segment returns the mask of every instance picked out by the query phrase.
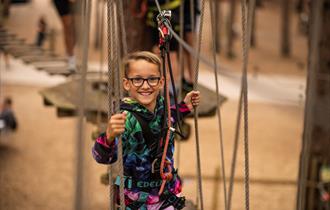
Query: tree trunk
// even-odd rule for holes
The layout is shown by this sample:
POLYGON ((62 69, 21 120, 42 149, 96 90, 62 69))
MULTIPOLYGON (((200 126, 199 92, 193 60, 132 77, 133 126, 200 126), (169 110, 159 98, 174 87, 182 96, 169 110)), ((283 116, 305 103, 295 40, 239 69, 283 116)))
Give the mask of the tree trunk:
POLYGON ((128 0, 123 0, 124 14, 124 19, 126 30, 126 37, 128 52, 131 52, 143 50, 151 50, 152 46, 151 41, 150 43, 151 37, 150 32, 148 29, 144 18, 137 18, 132 15, 130 9, 129 5, 130 1, 128 0))
POLYGON ((305 112, 304 131, 300 164, 297 203, 297 210, 301 210, 306 209, 310 210, 319 209, 330 209, 330 200, 327 201, 321 196, 330 191, 330 178, 323 176, 327 170, 330 170, 330 38, 330 0, 312 0, 310 6, 311 16, 310 14, 309 51, 309 63, 305 112))

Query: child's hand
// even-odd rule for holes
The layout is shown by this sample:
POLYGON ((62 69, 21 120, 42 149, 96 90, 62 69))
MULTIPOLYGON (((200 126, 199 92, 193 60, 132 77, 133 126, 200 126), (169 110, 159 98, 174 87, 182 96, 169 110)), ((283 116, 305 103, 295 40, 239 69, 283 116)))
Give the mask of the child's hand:
POLYGON ((111 116, 110 120, 109 120, 107 128, 106 133, 108 144, 110 144, 114 139, 114 138, 123 133, 125 129, 126 113, 127 112, 122 112, 124 113, 113 114, 115 115, 111 116))
POLYGON ((192 110, 194 106, 198 106, 200 102, 200 92, 198 91, 191 91, 185 96, 184 101, 185 103, 190 110, 192 110))

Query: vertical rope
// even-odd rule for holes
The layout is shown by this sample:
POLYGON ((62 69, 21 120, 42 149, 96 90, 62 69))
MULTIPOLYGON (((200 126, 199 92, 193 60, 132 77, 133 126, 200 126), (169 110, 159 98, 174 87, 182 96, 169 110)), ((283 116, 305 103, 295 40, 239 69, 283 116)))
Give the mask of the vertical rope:
POLYGON ((221 169, 223 182, 224 196, 224 210, 228 210, 227 197, 226 179, 225 166, 224 156, 223 137, 223 133, 222 129, 221 116, 220 103, 219 90, 219 86, 217 70, 217 63, 216 52, 217 48, 215 39, 217 39, 216 34, 216 24, 214 12, 211 6, 210 4, 210 8, 211 22, 212 36, 212 51, 214 63, 214 71, 216 90, 217 106, 217 110, 218 128, 219 132, 220 152, 220 158, 222 166, 222 171, 221 169))
MULTIPOLYGON (((120 113, 120 99, 122 95, 121 81, 120 83, 121 78, 119 64, 119 45, 118 41, 114 41, 113 55, 113 59, 115 75, 115 98, 116 104, 115 109, 115 113, 120 113)), ((124 186, 123 157, 123 153, 122 138, 120 135, 118 142, 118 161, 120 180, 119 192, 120 198, 120 206, 121 210, 125 210, 124 186)), ((118 27, 119 29, 118 20, 118 5, 115 0, 112 0, 114 5, 113 9, 114 15, 112 16, 113 22, 114 30, 112 30, 112 38, 115 40, 119 40, 119 32, 118 27)))
POLYGON ((310 157, 310 151, 312 130, 311 123, 307 123, 313 119, 313 112, 312 110, 315 105, 315 100, 314 95, 315 89, 316 73, 319 67, 319 51, 320 35, 322 24, 322 7, 324 4, 324 0, 317 0, 312 3, 311 16, 310 41, 309 64, 307 82, 307 88, 305 110, 304 129, 302 145, 301 158, 298 189, 297 210, 301 210, 306 209, 306 190, 308 169, 308 165, 310 157))
POLYGON ((241 0, 241 10, 242 34, 243 32, 242 41, 242 49, 243 57, 242 74, 241 87, 237 120, 234 144, 234 148, 232 164, 230 180, 230 184, 228 202, 228 209, 230 210, 233 185, 233 178, 234 178, 237 155, 238 140, 239 136, 240 124, 242 109, 243 105, 244 129, 244 161, 245 165, 244 169, 245 173, 245 180, 244 184, 245 190, 245 209, 249 210, 249 159, 248 126, 248 91, 247 76, 248 60, 250 44, 251 36, 252 20, 252 16, 254 12, 255 6, 255 0, 249 0, 249 13, 247 10, 247 4, 246 0, 241 0), (248 14, 248 17, 245 16, 248 14))
MULTIPOLYGON (((196 147, 197 163, 198 183, 198 191, 200 202, 200 204, 201 210, 205 209, 204 208, 203 194, 202 187, 201 163, 200 158, 200 146, 199 141, 198 120, 198 107, 194 107, 194 117, 195 133, 196 147)), ((205 0, 202 0, 201 9, 200 24, 198 40, 196 40, 197 44, 196 43, 198 56, 200 55, 201 43, 202 39, 203 25, 204 14, 205 4, 205 0)), ((194 74, 194 81, 193 90, 197 90, 198 83, 199 67, 199 59, 197 59, 195 63, 194 74)))
POLYGON ((242 94, 239 99, 239 106, 236 121, 235 133, 234 140, 233 151, 231 165, 230 179, 229 183, 228 196, 228 200, 227 204, 228 206, 228 210, 232 209, 231 208, 231 205, 233 189, 235 172, 237 159, 238 143, 240 132, 241 119, 242 103, 242 94))
MULTIPOLYGON (((183 51, 183 47, 181 43, 179 43, 179 67, 180 71, 179 78, 179 82, 180 86, 178 88, 179 92, 178 95, 180 101, 182 97, 182 78, 184 78, 184 62, 183 51)), ((179 19, 180 25, 180 37, 183 38, 184 34, 184 8, 185 0, 183 0, 181 1, 180 10, 180 21, 179 19)), ((179 141, 177 141, 177 145, 176 149, 177 153, 176 167, 179 168, 180 164, 181 142, 179 141)))
POLYGON ((77 104, 78 108, 79 117, 77 125, 77 143, 76 147, 77 155, 76 177, 77 177, 76 181, 75 196, 75 210, 81 210, 86 207, 83 202, 84 201, 83 196, 83 182, 84 172, 83 168, 84 164, 84 157, 83 152, 85 148, 84 121, 85 96, 86 78, 87 69, 88 65, 88 51, 90 23, 91 4, 91 0, 84 0, 82 8, 82 22, 85 27, 85 33, 83 33, 82 46, 83 50, 82 57, 81 76, 79 90, 80 90, 79 95, 79 104, 77 104))
POLYGON ((190 11, 190 20, 192 32, 195 32, 195 9, 194 0, 189 0, 190 5, 189 3, 190 9, 189 7, 190 11))
MULTIPOLYGON (((108 51, 107 55, 108 63, 108 80, 107 84, 108 92, 107 90, 108 96, 108 118, 109 120, 111 116, 113 111, 112 92, 113 90, 112 75, 112 60, 111 54, 112 50, 111 29, 113 29, 111 19, 112 9, 110 0, 107 0, 107 37, 108 51)), ((115 205, 114 193, 113 178, 112 172, 113 170, 113 166, 109 165, 108 169, 109 179, 109 192, 110 196, 109 201, 109 209, 113 209, 115 205)))
MULTIPOLYGON (((244 170, 245 168, 245 179, 244 183, 245 189, 245 210, 249 210, 249 166, 248 133, 248 114, 247 109, 248 111, 247 90, 247 75, 248 55, 248 51, 251 41, 250 43, 251 38, 250 33, 251 30, 245 28, 247 27, 248 21, 252 22, 251 19, 247 20, 246 17, 246 10, 247 12, 246 4, 246 0, 241 0, 242 24, 243 38, 242 36, 243 52, 243 80, 242 84, 243 102, 244 124, 244 152, 245 162, 244 160, 245 165, 244 170), (246 30, 248 30, 248 35, 246 34, 246 30), (248 36, 249 38, 246 37, 248 36)), ((252 12, 251 11, 248 13, 252 15, 252 12)), ((249 1, 252 2, 251 0, 249 1)))

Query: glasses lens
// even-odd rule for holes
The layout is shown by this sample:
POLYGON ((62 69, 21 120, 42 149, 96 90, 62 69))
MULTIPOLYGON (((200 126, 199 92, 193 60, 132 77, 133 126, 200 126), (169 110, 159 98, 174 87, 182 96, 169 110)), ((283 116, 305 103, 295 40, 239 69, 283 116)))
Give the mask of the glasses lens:
POLYGON ((148 80, 147 80, 149 85, 151 86, 155 86, 158 85, 160 78, 158 77, 150 77, 152 78, 148 78, 148 80))
POLYGON ((137 87, 142 85, 144 81, 144 79, 142 78, 132 78, 132 82, 134 86, 138 86, 137 87))

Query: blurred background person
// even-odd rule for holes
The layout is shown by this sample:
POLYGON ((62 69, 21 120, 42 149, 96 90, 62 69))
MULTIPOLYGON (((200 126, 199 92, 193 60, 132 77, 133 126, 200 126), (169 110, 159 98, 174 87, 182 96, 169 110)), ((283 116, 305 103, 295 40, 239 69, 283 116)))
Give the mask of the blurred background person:
POLYGON ((74 55, 75 38, 75 34, 74 15, 73 16, 74 9, 74 5, 75 1, 73 0, 53 0, 53 2, 61 19, 62 24, 64 33, 64 39, 66 51, 66 53, 68 57, 68 70, 73 71, 77 70, 76 69, 76 59, 74 55))
POLYGON ((46 38, 47 28, 47 23, 44 16, 41 16, 39 19, 38 23, 38 27, 37 32, 36 42, 35 42, 38 47, 42 47, 43 44, 46 38))
POLYGON ((17 129, 18 125, 14 112, 12 108, 12 101, 10 97, 6 97, 3 102, 3 103, 0 108, 0 131, 5 130, 9 130, 14 131, 17 129))

